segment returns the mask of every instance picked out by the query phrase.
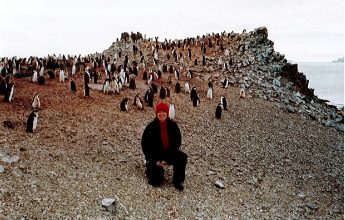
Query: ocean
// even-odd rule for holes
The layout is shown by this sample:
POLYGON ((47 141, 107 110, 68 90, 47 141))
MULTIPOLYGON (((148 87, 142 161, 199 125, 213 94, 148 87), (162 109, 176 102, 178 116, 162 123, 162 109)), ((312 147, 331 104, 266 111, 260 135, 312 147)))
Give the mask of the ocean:
POLYGON ((298 71, 304 73, 309 81, 309 88, 314 88, 314 94, 318 96, 319 98, 324 99, 329 101, 329 104, 337 106, 339 108, 344 106, 344 63, 336 62, 302 62, 298 64, 298 71))

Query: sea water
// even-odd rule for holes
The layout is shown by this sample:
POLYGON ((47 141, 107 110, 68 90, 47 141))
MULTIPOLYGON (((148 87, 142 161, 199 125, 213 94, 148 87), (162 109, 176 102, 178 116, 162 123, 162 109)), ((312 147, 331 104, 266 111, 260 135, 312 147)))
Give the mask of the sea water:
POLYGON ((309 88, 314 88, 314 94, 321 99, 329 100, 329 104, 337 106, 339 108, 344 106, 344 63, 332 62, 304 62, 302 63, 298 63, 298 71, 304 73, 309 81, 309 88))

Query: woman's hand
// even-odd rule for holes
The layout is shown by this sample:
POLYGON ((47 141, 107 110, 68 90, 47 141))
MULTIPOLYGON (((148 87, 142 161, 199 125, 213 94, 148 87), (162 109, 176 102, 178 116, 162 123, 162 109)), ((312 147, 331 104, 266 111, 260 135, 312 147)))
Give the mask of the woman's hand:
POLYGON ((163 161, 157 161, 156 165, 161 167, 165 167, 163 166, 167 165, 166 161, 162 160, 163 161))

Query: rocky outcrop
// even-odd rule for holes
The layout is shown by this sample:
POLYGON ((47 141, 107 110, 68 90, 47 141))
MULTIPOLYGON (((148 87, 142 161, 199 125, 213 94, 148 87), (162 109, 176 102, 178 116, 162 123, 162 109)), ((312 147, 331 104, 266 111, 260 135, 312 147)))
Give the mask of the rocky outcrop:
MULTIPOLYGON (((332 126, 343 132, 343 115, 333 106, 326 105, 327 100, 319 99, 314 93, 314 89, 309 87, 309 81, 304 74, 298 71, 298 65, 294 64, 288 63, 284 55, 274 50, 274 42, 268 39, 268 31, 266 27, 260 27, 250 32, 236 33, 209 34, 201 37, 172 41, 172 46, 169 50, 162 46, 158 48, 157 55, 160 61, 160 65, 164 64, 193 70, 195 76, 205 81, 212 80, 222 80, 227 75, 231 86, 244 88, 249 95, 271 101, 276 103, 276 107, 288 112, 294 113, 298 113, 316 120, 327 126, 332 126), (199 57, 206 55, 206 65, 195 65, 193 61, 188 62, 186 49, 187 45, 192 48, 193 57, 199 57), (173 47, 182 54, 182 58, 176 61, 172 59, 166 60, 166 54, 172 54, 173 47), (205 45, 203 50, 208 52, 200 54, 200 45, 205 45), (194 44, 188 44, 190 39, 194 39, 194 44), (225 62, 229 68, 224 69, 225 62), (206 45, 217 45, 212 47, 206 45)), ((151 60, 152 54, 151 48, 156 48, 156 44, 151 40, 142 39, 144 41, 137 42, 131 41, 127 42, 114 42, 111 47, 103 52, 105 56, 113 58, 115 53, 120 50, 130 55, 132 54, 131 49, 134 45, 138 45, 145 56, 145 60, 151 60)), ((158 69, 153 63, 147 61, 147 66, 151 69, 158 69)), ((138 59, 133 56, 131 59, 138 59)), ((163 41, 159 43, 163 46, 163 41)))

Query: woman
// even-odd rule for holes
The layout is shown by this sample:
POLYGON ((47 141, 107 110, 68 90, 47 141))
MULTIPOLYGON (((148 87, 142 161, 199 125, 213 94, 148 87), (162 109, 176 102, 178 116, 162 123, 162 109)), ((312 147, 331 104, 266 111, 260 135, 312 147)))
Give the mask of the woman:
POLYGON ((187 155, 183 152, 179 150, 181 143, 181 134, 178 125, 168 117, 169 111, 169 107, 166 103, 160 102, 155 107, 156 118, 147 125, 143 133, 141 144, 146 161, 146 174, 148 178, 148 183, 154 186, 158 186, 161 185, 164 179, 164 167, 167 165, 173 165, 173 180, 172 182, 175 188, 181 191, 184 189, 183 183, 185 179, 185 170, 187 162, 187 155))

